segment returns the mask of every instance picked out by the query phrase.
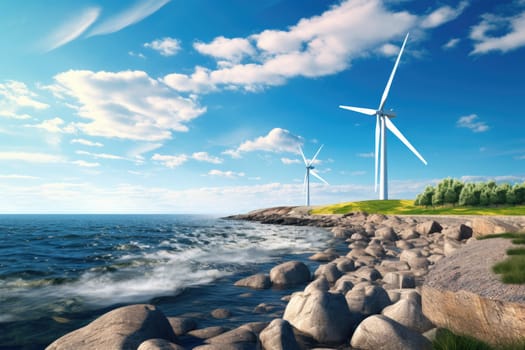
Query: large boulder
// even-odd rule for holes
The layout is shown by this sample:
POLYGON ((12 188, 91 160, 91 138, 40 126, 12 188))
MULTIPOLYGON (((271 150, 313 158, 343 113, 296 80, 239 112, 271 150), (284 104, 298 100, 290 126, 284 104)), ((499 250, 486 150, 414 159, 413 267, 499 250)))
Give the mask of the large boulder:
POLYGON ((429 340, 420 334, 383 315, 375 315, 369 317, 359 324, 352 337, 351 342, 351 347, 366 350, 430 350, 432 346, 429 340))
POLYGON ((311 280, 311 275, 310 271, 307 266, 303 263, 298 261, 292 261, 283 263, 272 268, 270 272, 270 277, 271 281, 274 285, 285 286, 283 287, 299 284, 305 283, 311 280))
POLYGON ((216 336, 208 339, 204 342, 214 345, 219 345, 221 349, 234 346, 236 345, 249 348, 254 347, 257 343, 257 337, 254 332, 253 332, 246 327, 241 326, 239 327, 216 336))
POLYGON ((168 320, 176 336, 187 334, 186 333, 193 330, 197 328, 197 324, 194 319, 183 317, 168 317, 168 320))
POLYGON ((442 231, 442 227, 438 222, 431 220, 419 224, 417 225, 415 230, 420 234, 426 236, 433 233, 440 232, 442 231))
POLYGON ((447 238, 459 241, 467 239, 471 237, 473 232, 472 228, 466 225, 462 224, 454 226, 452 226, 445 229, 442 232, 447 238))
POLYGON ((46 350, 89 350, 96 349, 113 350, 136 349, 145 341, 149 339, 159 338, 171 341, 175 341, 175 335, 167 319, 162 312, 153 305, 143 304, 139 304, 118 308, 101 316, 84 327, 67 334, 55 341, 46 348, 46 350))
POLYGON ((419 333, 423 333, 433 328, 434 326, 422 312, 421 303, 413 299, 402 299, 397 302, 383 309, 382 314, 415 331, 419 333))
POLYGON ((472 221, 472 229, 474 237, 479 237, 487 235, 518 232, 519 231, 519 227, 502 221, 494 218, 489 218, 481 217, 479 218, 474 218, 472 221))
POLYGON ((271 281, 269 276, 265 274, 259 273, 261 274, 256 274, 242 279, 237 281, 234 285, 237 286, 246 287, 254 289, 267 289, 271 287, 271 281))
POLYGON ((525 331, 525 285, 508 285, 501 282, 499 276, 494 274, 491 269, 494 264, 506 258, 506 250, 512 246, 511 240, 498 238, 483 240, 478 240, 466 245, 448 257, 437 262, 426 277, 422 290, 422 307, 424 315, 437 327, 447 328, 457 334, 469 335, 494 345, 515 342, 523 338, 525 331))
POLYGON ((351 330, 356 326, 356 321, 353 317, 342 294, 314 290, 310 293, 300 292, 294 293, 285 310, 283 318, 300 331, 310 336, 318 342, 328 344, 339 344, 347 340, 350 335, 351 330))
POLYGON ((378 314, 387 306, 391 304, 391 302, 387 292, 381 287, 373 285, 367 285, 360 288, 357 286, 347 293, 345 297, 350 311, 361 316, 361 319, 373 314, 378 314))
POLYGON ((140 344, 140 345, 137 350, 184 350, 184 347, 181 346, 168 341, 169 340, 161 339, 150 339, 140 344))
POLYGON ((261 332, 259 337, 264 350, 301 350, 295 338, 292 327, 286 320, 280 319, 275 319, 261 332))
POLYGON ((324 264, 319 266, 317 270, 314 272, 314 276, 317 278, 321 276, 324 276, 328 282, 332 284, 336 282, 342 275, 341 271, 338 269, 336 264, 334 263, 327 263, 329 264, 324 264))

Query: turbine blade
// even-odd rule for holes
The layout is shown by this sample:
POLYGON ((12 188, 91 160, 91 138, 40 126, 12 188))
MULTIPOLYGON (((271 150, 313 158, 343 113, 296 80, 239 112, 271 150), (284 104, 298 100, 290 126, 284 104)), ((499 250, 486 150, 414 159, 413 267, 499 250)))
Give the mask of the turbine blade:
POLYGON ((374 181, 375 187, 375 192, 377 192, 378 188, 378 174, 379 170, 378 167, 379 161, 380 131, 380 123, 379 116, 377 116, 376 119, 375 140, 375 183, 374 181))
POLYGON ((309 163, 309 165, 312 165, 315 161, 319 153, 323 147, 325 145, 321 145, 320 147, 312 159, 309 163))
POLYGON ((314 171, 316 170, 310 170, 310 174, 311 174, 316 177, 323 182, 328 185, 329 185, 327 181, 322 178, 317 172, 314 171))
POLYGON ((298 147, 301 155, 306 166, 308 166, 308 162, 305 156, 301 146, 299 145, 298 147))
POLYGON ((339 108, 345 109, 356 112, 371 116, 376 115, 376 113, 377 111, 372 109, 366 108, 357 107, 347 106, 340 105, 339 108))
POLYGON ((394 77, 402 54, 409 35, 409 33, 407 33, 397 58, 395 64, 388 81, 382 96, 380 104, 378 110, 382 111, 386 102, 392 82, 394 77))
POLYGON ((385 118, 386 125, 388 129, 398 137, 426 166, 427 164, 426 160, 419 154, 419 153, 410 143, 392 122, 389 118, 385 118))
POLYGON ((303 192, 305 192, 306 194, 307 188, 307 183, 308 169, 305 173, 305 175, 303 183, 303 192))

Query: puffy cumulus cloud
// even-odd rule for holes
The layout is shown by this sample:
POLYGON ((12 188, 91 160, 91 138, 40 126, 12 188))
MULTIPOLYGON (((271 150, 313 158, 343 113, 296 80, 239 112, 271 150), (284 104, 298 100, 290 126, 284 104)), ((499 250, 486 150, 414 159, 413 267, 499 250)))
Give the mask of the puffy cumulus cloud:
POLYGON ((494 51, 507 52, 525 46, 525 9, 520 13, 511 17, 505 17, 489 14, 482 15, 482 21, 471 28, 470 37, 475 43, 471 55, 484 54, 494 51), (497 35, 490 34, 493 32, 500 31, 505 30, 505 34, 497 35))
POLYGON ((445 23, 449 22, 455 19, 460 16, 469 5, 468 1, 461 1, 456 8, 448 6, 443 6, 435 10, 421 20, 421 28, 434 28, 440 26, 445 23))
POLYGON ((48 109, 49 105, 34 99, 38 97, 38 95, 29 89, 25 83, 17 81, 9 80, 4 83, 0 83, 0 116, 9 118, 20 119, 30 119, 31 116, 23 112, 27 109, 38 110, 48 109))
POLYGON ((101 147, 105 146, 103 144, 99 142, 95 142, 84 139, 73 139, 69 142, 72 144, 80 144, 85 146, 94 147, 101 147))
POLYGON ((303 19, 286 30, 266 30, 245 38, 230 38, 218 37, 208 44, 202 43, 195 44, 195 48, 202 53, 214 56, 218 61, 217 69, 196 68, 194 73, 189 75, 173 74, 165 77, 166 83, 175 89, 182 91, 205 92, 220 88, 240 88, 250 91, 257 91, 264 87, 284 84, 289 79, 300 76, 307 77, 317 77, 337 73, 349 67, 351 59, 363 56, 370 50, 376 50, 387 41, 400 38, 412 27, 418 23, 418 17, 405 11, 389 11, 380 0, 355 0, 343 2, 331 8, 320 15, 303 19))
POLYGON ((181 48, 181 44, 180 40, 168 37, 154 40, 152 42, 146 43, 145 42, 144 47, 153 49, 158 52, 163 56, 174 56, 179 52, 181 48))
POLYGON ((466 128, 476 133, 484 132, 488 130, 489 130, 489 126, 484 122, 483 121, 479 121, 479 117, 475 114, 472 114, 467 116, 463 116, 458 119, 456 123, 457 127, 466 128))
POLYGON ((223 171, 215 169, 213 169, 208 172, 209 177, 210 176, 212 176, 223 177, 233 179, 246 176, 245 175, 245 172, 223 171))
POLYGON ((51 133, 71 133, 75 132, 75 127, 71 124, 64 126, 65 122, 61 118, 57 117, 52 119, 46 120, 38 124, 27 124, 23 126, 28 127, 41 129, 51 133))
POLYGON ((388 57, 397 56, 400 50, 400 46, 399 48, 398 46, 389 43, 382 45, 379 49, 379 53, 383 55, 388 57))
POLYGON ((196 152, 192 154, 192 159, 199 161, 204 162, 215 164, 219 164, 223 163, 223 159, 210 155, 206 152, 196 152))
POLYGON ((49 88, 57 97, 69 97, 76 101, 75 107, 79 116, 89 121, 73 123, 76 127, 88 135, 137 140, 154 141, 169 139, 172 131, 188 131, 185 124, 204 113, 207 109, 199 107, 195 97, 184 98, 158 81, 151 78, 144 71, 94 72, 87 70, 71 70, 59 74, 54 77, 56 83, 49 88))
POLYGON ((259 137, 253 140, 249 140, 243 143, 237 148, 228 150, 222 153, 238 159, 243 152, 264 151, 268 152, 281 153, 289 152, 290 153, 299 153, 299 147, 303 142, 302 138, 291 133, 287 130, 280 128, 273 128, 267 135, 259 137))
POLYGON ((179 155, 162 155, 157 153, 153 155, 151 159, 159 162, 166 167, 170 168, 174 168, 178 167, 183 164, 188 160, 188 156, 183 154, 179 155))
POLYGON ((210 43, 206 43, 198 42, 194 43, 194 47, 199 53, 211 56, 217 59, 223 59, 228 61, 239 62, 245 57, 254 55, 256 51, 248 39, 242 38, 237 38, 229 39, 222 36, 219 36, 210 43))

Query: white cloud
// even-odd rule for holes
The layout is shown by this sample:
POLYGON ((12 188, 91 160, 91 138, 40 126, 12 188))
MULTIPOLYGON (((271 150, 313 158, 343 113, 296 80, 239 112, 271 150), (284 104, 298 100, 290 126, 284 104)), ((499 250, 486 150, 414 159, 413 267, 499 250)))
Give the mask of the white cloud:
POLYGON ((303 142, 302 138, 291 133, 287 130, 280 128, 274 128, 265 136, 258 137, 254 140, 249 140, 243 143, 236 149, 232 149, 222 152, 235 158, 240 157, 242 152, 264 151, 268 152, 281 153, 287 152, 296 154, 299 153, 298 148, 303 142))
POLYGON ((422 19, 421 24, 422 28, 434 28, 451 21, 455 19, 460 16, 468 5, 468 1, 461 1, 456 9, 449 6, 443 6, 433 11, 429 15, 422 19))
POLYGON ((73 123, 76 127, 88 135, 137 140, 154 141, 169 139, 172 131, 188 131, 185 124, 204 113, 207 109, 199 107, 195 97, 183 98, 158 81, 151 78, 143 71, 99 72, 71 70, 54 76, 56 83, 51 88, 57 96, 69 96, 76 100, 76 108, 79 116, 90 121, 73 123))
POLYGON ((242 172, 224 171, 213 169, 208 172, 208 175, 211 176, 224 177, 228 178, 233 179, 240 177, 244 177, 246 173, 242 172))
POLYGON ((152 151, 161 147, 162 147, 162 143, 145 143, 143 144, 139 144, 133 147, 127 154, 129 157, 142 159, 143 154, 148 153, 152 151))
POLYGON ((454 48, 459 44, 460 40, 459 38, 452 38, 445 44, 443 46, 444 49, 450 49, 454 48))
POLYGON ((161 39, 157 39, 149 43, 144 43, 144 47, 153 49, 159 53, 164 56, 172 56, 177 54, 181 50, 180 44, 181 44, 179 40, 167 37, 161 39))
POLYGON ((24 180, 32 180, 41 179, 38 177, 28 175, 12 174, 0 174, 0 179, 12 179, 19 180, 17 179, 24 180))
POLYGON ((9 80, 4 83, 0 83, 0 116, 15 119, 31 119, 31 116, 21 111, 29 108, 35 110, 42 110, 47 109, 49 105, 34 99, 39 96, 30 90, 28 88, 24 83, 11 80, 9 80))
POLYGON ((483 132, 489 130, 489 126, 484 122, 478 121, 479 117, 475 114, 470 114, 472 115, 464 116, 460 117, 456 123, 457 127, 460 127, 469 129, 476 133, 483 132))
POLYGON ((374 158, 374 152, 370 152, 366 153, 358 153, 357 156, 363 158, 374 158))
POLYGON ((132 57, 137 57, 142 59, 146 59, 146 56, 143 54, 139 52, 138 53, 133 51, 128 51, 128 55, 132 57))
POLYGON ((192 158, 198 161, 211 163, 214 164, 219 164, 223 163, 223 159, 221 159, 221 158, 209 155, 207 152, 196 152, 192 154, 192 158))
POLYGON ((171 168, 175 168, 181 165, 187 161, 188 160, 188 156, 183 154, 179 155, 161 155, 157 153, 153 155, 151 159, 157 161, 161 162, 165 167, 171 168))
POLYGON ((400 49, 398 46, 388 43, 383 45, 379 48, 379 52, 383 55, 388 57, 397 56, 400 50, 400 49))
POLYGON ((103 144, 99 142, 95 142, 84 139, 74 139, 70 141, 73 144, 80 144, 85 146, 94 147, 101 147, 105 146, 103 144))
POLYGON ((220 36, 208 44, 200 42, 194 43, 194 48, 202 54, 208 55, 218 59, 224 59, 233 62, 240 62, 245 57, 254 55, 256 51, 248 39, 242 38, 236 38, 230 39, 220 36))
POLYGON ((221 88, 241 88, 252 92, 265 87, 284 84, 288 79, 300 76, 307 77, 317 77, 337 73, 349 67, 351 59, 361 57, 368 51, 377 50, 388 41, 400 39, 419 19, 406 11, 394 12, 387 9, 380 0, 356 0, 342 2, 318 16, 302 19, 295 25, 285 30, 268 30, 243 38, 230 38, 218 37, 208 44, 200 43, 194 46, 202 53, 213 55, 217 60, 218 68, 214 70, 201 67, 195 67, 195 73, 188 75, 174 73, 165 77, 165 83, 180 91, 206 92, 221 88), (247 62, 239 63, 242 58, 247 62), (375 26, 369 26, 372 21, 375 26))
POLYGON ((62 156, 44 153, 34 152, 0 152, 0 161, 4 160, 13 161, 22 161, 32 163, 60 163, 66 161, 62 156))
POLYGON ((302 162, 298 159, 292 159, 284 157, 282 159, 281 157, 281 162, 286 165, 295 164, 299 164, 302 162))
POLYGON ((89 156, 96 159, 100 159, 119 160, 128 160, 124 157, 120 156, 111 154, 103 153, 94 153, 86 151, 79 150, 75 152, 76 154, 81 155, 89 156))
POLYGON ((517 183, 525 182, 525 176, 506 175, 492 176, 465 175, 467 176, 461 176, 460 180, 466 182, 486 182, 492 180, 498 183, 506 182, 517 183))
POLYGON ((75 132, 75 127, 71 124, 67 126, 63 127, 62 126, 65 122, 61 118, 57 117, 52 119, 46 120, 39 124, 27 124, 23 126, 27 127, 36 128, 44 130, 51 133, 71 133, 75 132))
POLYGON ((156 12, 171 0, 144 0, 142 1, 137 1, 133 6, 118 14, 112 17, 111 17, 97 25, 90 31, 89 36, 103 35, 117 32, 140 21, 156 12))
POLYGON ((64 23, 46 38, 43 40, 42 45, 44 51, 48 52, 60 47, 74 40, 84 33, 96 20, 100 13, 100 8, 96 7, 84 9, 78 16, 70 17, 68 21, 64 23))
POLYGON ((490 14, 486 14, 482 16, 482 21, 471 28, 470 38, 475 42, 473 51, 469 54, 485 54, 492 51, 500 51, 504 53, 521 47, 525 46, 525 10, 520 13, 511 17, 503 17, 490 14), (500 31, 505 30, 506 34, 496 35, 491 35, 491 32, 500 31))
POLYGON ((99 167, 100 165, 100 163, 94 162, 89 162, 82 160, 75 160, 77 161, 72 161, 71 163, 80 167, 89 167, 87 168, 99 167))

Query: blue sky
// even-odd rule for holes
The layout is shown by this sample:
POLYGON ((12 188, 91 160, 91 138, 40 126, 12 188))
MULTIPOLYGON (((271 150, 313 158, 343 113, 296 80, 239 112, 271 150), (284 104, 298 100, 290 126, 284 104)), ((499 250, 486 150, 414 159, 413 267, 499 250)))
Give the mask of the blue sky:
POLYGON ((374 118, 339 109, 340 104, 376 108, 406 32, 411 33, 386 105, 398 113, 394 123, 429 163, 425 167, 393 134, 387 133, 390 198, 414 198, 424 187, 446 177, 474 180, 525 181, 525 146, 523 104, 525 89, 525 0, 506 1, 316 0, 232 0, 48 1, 0 2, 0 145, 0 212, 9 213, 155 213, 230 213, 277 205, 302 205, 304 167, 296 145, 301 144, 309 158, 324 144, 315 168, 331 185, 311 180, 312 205, 374 198, 374 118))

